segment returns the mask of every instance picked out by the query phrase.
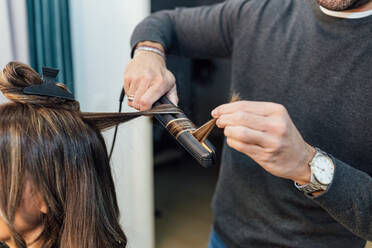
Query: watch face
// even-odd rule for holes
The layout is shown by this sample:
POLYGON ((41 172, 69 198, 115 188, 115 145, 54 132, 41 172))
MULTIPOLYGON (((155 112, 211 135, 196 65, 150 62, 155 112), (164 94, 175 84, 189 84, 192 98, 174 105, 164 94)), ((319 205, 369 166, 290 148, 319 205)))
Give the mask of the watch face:
POLYGON ((312 170, 315 177, 320 183, 324 185, 328 185, 332 182, 334 171, 334 165, 332 161, 328 156, 324 155, 319 155, 321 156, 316 156, 312 162, 312 170))

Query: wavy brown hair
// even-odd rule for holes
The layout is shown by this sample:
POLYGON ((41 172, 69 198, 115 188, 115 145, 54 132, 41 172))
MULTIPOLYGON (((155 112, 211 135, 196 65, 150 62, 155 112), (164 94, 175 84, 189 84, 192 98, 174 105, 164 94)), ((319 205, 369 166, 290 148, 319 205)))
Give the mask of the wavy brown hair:
MULTIPOLYGON (((0 106, 0 215, 8 225, 12 233, 12 237, 18 248, 28 247, 23 238, 15 229, 13 225, 16 212, 20 204, 25 180, 30 177, 34 185, 42 196, 47 206, 47 214, 42 218, 44 229, 38 240, 45 240, 42 247, 79 248, 125 247, 127 242, 126 237, 119 224, 119 212, 113 179, 111 173, 107 152, 101 130, 146 114, 175 112, 174 107, 162 106, 145 112, 129 113, 83 113, 79 111, 79 102, 66 100, 56 97, 29 95, 22 93, 25 87, 42 83, 40 76, 30 67, 18 62, 11 62, 4 69, 0 77, 0 89, 11 102, 0 106)), ((57 85, 67 90, 63 84, 57 85)))

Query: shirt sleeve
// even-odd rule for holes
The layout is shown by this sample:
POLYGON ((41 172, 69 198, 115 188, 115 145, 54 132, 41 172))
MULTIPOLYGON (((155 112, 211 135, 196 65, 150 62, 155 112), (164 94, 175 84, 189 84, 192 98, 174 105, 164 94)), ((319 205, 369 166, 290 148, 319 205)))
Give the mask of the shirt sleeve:
POLYGON ((354 168, 332 157, 335 165, 335 172, 332 184, 330 186, 326 192, 316 197, 309 197, 312 199, 330 214, 333 218, 359 237, 372 241, 372 179, 370 175, 354 168))
POLYGON ((192 8, 178 8, 174 10, 160 11, 148 17, 144 20, 136 27, 131 39, 132 50, 140 41, 152 41, 161 43, 165 49, 167 54, 173 54, 188 57, 230 57, 232 51, 234 32, 241 12, 244 6, 247 1, 237 0, 230 0, 223 3, 207 6, 192 8))

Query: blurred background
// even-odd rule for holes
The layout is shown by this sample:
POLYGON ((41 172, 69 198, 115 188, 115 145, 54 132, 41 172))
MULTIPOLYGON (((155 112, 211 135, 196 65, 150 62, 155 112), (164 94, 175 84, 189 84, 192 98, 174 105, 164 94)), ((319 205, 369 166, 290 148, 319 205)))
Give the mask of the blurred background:
MULTIPOLYGON (((223 0, 135 0, 112 0, 108 1, 90 0, 0 0, 0 67, 3 68, 9 61, 16 60, 29 64, 40 73, 42 65, 61 69, 58 81, 67 84, 80 102, 83 111, 117 111, 124 69, 130 58, 129 38, 136 24, 152 12, 184 6, 189 7, 217 3, 223 0)), ((207 169, 201 168, 170 136, 158 123, 146 117, 120 126, 112 163, 121 213, 121 221, 129 240, 129 247, 152 248, 206 248, 212 221, 210 206, 215 185, 218 175, 218 167, 207 169)), ((167 59, 168 68, 176 75, 180 100, 180 106, 195 124, 199 125, 210 119, 210 111, 217 106, 228 101, 230 65, 228 60, 200 60, 171 57, 167 59)), ((209 139, 214 144, 219 156, 223 141, 223 134, 218 130, 214 130, 209 139)), ((109 131, 105 133, 106 143, 111 146, 113 132, 109 131)), ((133 111, 125 105, 124 111, 133 111)), ((5 101, 3 96, 0 101, 5 101)))
MULTIPOLYGON (((201 168, 188 154, 154 121, 153 131, 154 141, 155 187, 156 229, 156 247, 163 248, 188 248, 192 247, 199 248, 207 248, 209 234, 212 222, 212 216, 210 205, 218 174, 218 168, 201 168)), ((194 123, 198 126, 211 119, 210 111, 217 106, 228 101, 230 66, 229 61, 221 60, 210 60, 190 59, 168 56, 167 61, 168 67, 176 76, 181 108, 194 123)), ((222 2, 222 0, 151 0, 151 12, 179 7, 191 7, 222 2)), ((223 139, 222 132, 216 129, 211 134, 209 138, 216 148, 220 156, 223 139)))

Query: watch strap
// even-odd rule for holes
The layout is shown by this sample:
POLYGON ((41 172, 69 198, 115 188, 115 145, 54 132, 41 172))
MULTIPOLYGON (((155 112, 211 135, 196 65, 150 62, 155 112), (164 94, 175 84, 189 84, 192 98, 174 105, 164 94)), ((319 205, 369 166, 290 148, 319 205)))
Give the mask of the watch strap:
POLYGON ((294 182, 295 187, 306 194, 311 194, 315 192, 324 190, 324 192, 327 188, 327 186, 326 185, 322 185, 319 183, 311 183, 311 182, 305 185, 299 185, 298 183, 294 182))
MULTIPOLYGON (((314 176, 313 171, 311 171, 311 179, 309 183, 305 185, 299 185, 298 183, 294 182, 295 187, 306 194, 311 194, 315 192, 328 190, 327 189, 328 185, 324 185, 319 182, 314 176)), ((315 154, 313 159, 312 160, 309 164, 310 168, 311 168, 312 163, 317 156, 328 156, 328 154, 320 149, 315 147, 316 151, 316 154, 315 154)))

